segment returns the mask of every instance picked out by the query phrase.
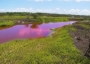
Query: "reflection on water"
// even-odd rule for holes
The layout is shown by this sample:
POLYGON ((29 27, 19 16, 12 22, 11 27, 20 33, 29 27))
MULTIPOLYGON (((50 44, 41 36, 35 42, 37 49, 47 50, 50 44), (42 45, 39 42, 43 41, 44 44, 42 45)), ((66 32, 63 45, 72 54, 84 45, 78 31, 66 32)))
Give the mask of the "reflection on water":
POLYGON ((74 21, 70 22, 72 21, 68 22, 64 22, 52 23, 48 23, 38 24, 34 24, 20 25, 16 25, 12 27, 6 28, 8 27, 0 29, 0 43, 3 43, 11 40, 18 39, 23 39, 34 38, 45 37, 49 35, 50 35, 51 31, 50 29, 53 29, 61 27, 67 25, 74 23, 74 21))

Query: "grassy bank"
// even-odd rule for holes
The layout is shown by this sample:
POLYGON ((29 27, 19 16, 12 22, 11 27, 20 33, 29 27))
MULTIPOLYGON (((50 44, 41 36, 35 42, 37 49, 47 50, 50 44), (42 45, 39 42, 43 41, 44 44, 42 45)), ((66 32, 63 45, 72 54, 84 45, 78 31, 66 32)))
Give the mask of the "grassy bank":
POLYGON ((73 27, 74 27, 76 31, 69 33, 71 34, 75 44, 77 48, 81 51, 83 55, 87 56, 89 59, 90 55, 90 22, 78 22, 74 24, 73 27))
POLYGON ((34 23, 41 23, 45 22, 43 23, 54 22, 64 22, 68 21, 68 18, 66 17, 42 17, 40 16, 35 19, 31 16, 30 15, 29 19, 25 18, 25 16, 2 16, 2 18, 0 18, 0 27, 8 26, 12 26, 13 25, 19 21, 23 21, 21 23, 25 22, 23 23, 25 24, 29 23, 27 24, 34 23))
POLYGON ((4 16, 0 16, 0 20, 6 19, 7 21, 7 19, 12 20, 21 19, 25 19, 26 17, 27 16, 16 15, 8 16, 10 15, 6 15, 4 16))
POLYGON ((61 22, 59 21, 63 22, 62 21, 66 22, 64 21, 69 21, 67 17, 39 17, 35 20, 43 22, 61 22))
POLYGON ((13 21, 0 21, 0 27, 9 26, 11 26, 15 24, 15 22, 13 21))
POLYGON ((27 20, 32 20, 33 19, 39 22, 57 22, 64 21, 68 21, 68 18, 70 17, 59 17, 47 16, 35 16, 35 17, 31 15, 29 16, 25 15, 25 16, 18 15, 14 15, 8 16, 10 15, 3 15, 5 16, 0 16, 0 21, 3 20, 1 21, 10 20, 14 20, 12 21, 19 20, 24 20, 22 19, 26 20, 29 19, 27 20))
POLYGON ((56 31, 55 35, 54 33, 52 37, 42 38, 35 39, 23 40, 16 40, 12 41, 2 44, 0 44, 0 64, 90 64, 90 63, 89 59, 88 59, 80 54, 80 53, 76 48, 74 45, 72 38, 71 38, 69 33, 68 30, 70 27, 71 29, 71 26, 67 26, 69 27, 66 27, 55 29, 56 31))

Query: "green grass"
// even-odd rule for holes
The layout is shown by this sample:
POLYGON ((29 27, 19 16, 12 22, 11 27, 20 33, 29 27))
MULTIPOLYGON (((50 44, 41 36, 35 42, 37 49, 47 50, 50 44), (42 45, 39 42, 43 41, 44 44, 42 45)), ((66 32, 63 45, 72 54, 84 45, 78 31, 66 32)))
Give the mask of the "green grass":
MULTIPOLYGON (((39 16, 34 20, 37 20, 39 22, 57 22, 64 21, 68 21, 68 17, 55 17, 43 16, 39 16)), ((10 15, 6 15, 4 16, 0 16, 0 20, 14 20, 12 21, 19 19, 27 19, 27 15, 25 16, 16 15, 8 16, 10 15)), ((29 19, 34 19, 33 16, 29 16, 29 19)))
POLYGON ((86 28, 90 28, 90 22, 78 22, 78 25, 82 26, 86 28))
POLYGON ((25 16, 20 16, 18 15, 14 16, 10 16, 6 15, 4 16, 0 16, 0 20, 7 19, 12 20, 21 19, 25 19, 27 17, 25 16))
MULTIPOLYGON (((26 16, 18 16, 20 15, 16 16, 18 15, 14 16, 10 16, 6 15, 4 16, 0 16, 0 27, 9 26, 11 26, 15 24, 16 20, 24 19, 28 19, 27 18, 26 16)), ((31 16, 29 16, 29 19, 32 20, 36 20, 38 22, 34 22, 35 23, 41 23, 45 22, 43 23, 54 22, 62 22, 65 21, 63 22, 68 21, 68 18, 66 17, 43 17, 39 16, 35 19, 31 16)), ((27 23, 33 23, 33 22, 26 22, 27 23)), ((24 22, 24 23, 25 23, 25 22, 24 22)))
POLYGON ((39 21, 44 22, 56 22, 65 21, 63 22, 68 21, 68 18, 66 17, 39 17, 38 16, 37 21, 41 22, 39 21))
POLYGON ((24 40, 15 40, 2 44, 0 44, 0 64, 90 64, 90 60, 80 54, 82 53, 78 51, 74 45, 74 43, 68 31, 69 28, 73 28, 70 26, 66 26, 66 27, 55 29, 56 33, 54 34, 53 35, 53 36, 45 38, 30 39, 24 40))
POLYGON ((15 22, 13 21, 0 21, 0 27, 9 26, 11 26, 15 24, 15 22))

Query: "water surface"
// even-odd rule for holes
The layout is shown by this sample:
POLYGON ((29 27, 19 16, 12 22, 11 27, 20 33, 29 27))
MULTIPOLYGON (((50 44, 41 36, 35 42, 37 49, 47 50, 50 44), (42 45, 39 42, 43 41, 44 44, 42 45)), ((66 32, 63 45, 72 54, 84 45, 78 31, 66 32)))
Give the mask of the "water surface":
POLYGON ((47 23, 37 24, 39 23, 35 24, 31 24, 19 25, 15 25, 11 27, 0 28, 0 43, 3 43, 11 40, 18 39, 23 39, 36 38, 46 37, 46 36, 50 35, 52 31, 50 30, 53 29, 63 27, 63 26, 68 25, 74 23, 74 21, 70 21, 68 22, 63 22, 51 23, 53 22, 49 23, 47 23))

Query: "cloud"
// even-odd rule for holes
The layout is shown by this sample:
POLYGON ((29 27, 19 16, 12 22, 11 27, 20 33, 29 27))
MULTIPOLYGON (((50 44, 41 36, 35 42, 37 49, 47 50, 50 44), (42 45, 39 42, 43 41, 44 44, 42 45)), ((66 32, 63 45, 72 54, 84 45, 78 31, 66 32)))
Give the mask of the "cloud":
POLYGON ((57 0, 60 1, 70 2, 72 1, 75 2, 73 1, 78 2, 90 2, 90 0, 57 0))
POLYGON ((53 1, 51 0, 46 0, 49 1, 53 1))
POLYGON ((76 2, 90 2, 90 0, 76 0, 76 2))
POLYGON ((73 1, 71 0, 63 0, 67 2, 73 1))
POLYGON ((33 0, 37 2, 42 2, 44 0, 33 0))
POLYGON ((59 1, 63 1, 68 2, 73 0, 57 0, 59 1))
POLYGON ((49 1, 53 1, 51 0, 26 0, 29 1, 33 1, 38 2, 49 1))
POLYGON ((0 12, 4 12, 6 10, 4 9, 0 9, 0 12))
MULTIPOLYGON (((65 2, 90 2, 90 0, 57 0, 55 1, 60 1, 60 2, 64 1, 65 2)), ((33 1, 38 2, 49 1, 54 1, 52 0, 26 0, 29 1, 33 1)))
POLYGON ((15 9, 0 9, 0 12, 34 12, 32 13, 39 12, 48 13, 52 13, 65 14, 69 14, 82 15, 90 15, 90 10, 86 9, 81 9, 83 10, 77 9, 68 9, 70 10, 57 8, 53 9, 39 9, 27 8, 17 8, 15 9))

